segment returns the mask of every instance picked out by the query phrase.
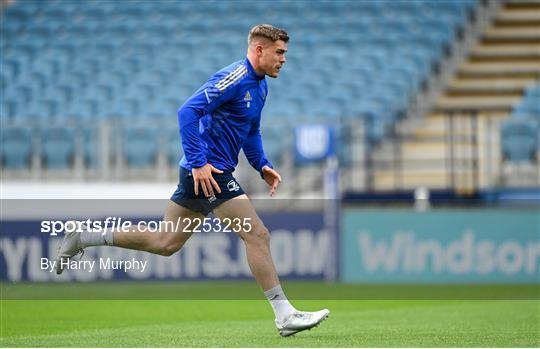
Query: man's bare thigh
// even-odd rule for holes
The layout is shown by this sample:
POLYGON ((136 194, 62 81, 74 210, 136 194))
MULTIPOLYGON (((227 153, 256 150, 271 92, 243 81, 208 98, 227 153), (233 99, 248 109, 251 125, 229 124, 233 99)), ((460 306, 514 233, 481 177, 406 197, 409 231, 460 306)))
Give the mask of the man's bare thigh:
POLYGON ((163 221, 165 225, 165 231, 172 234, 175 239, 179 239, 185 241, 192 235, 193 228, 201 222, 204 218, 202 214, 191 210, 180 205, 169 199, 165 212, 163 221))
POLYGON ((256 229, 263 227, 263 224, 256 212, 252 204, 247 195, 244 194, 229 200, 214 209, 214 215, 222 221, 227 218, 233 220, 238 219, 241 225, 246 228, 237 233, 242 237, 243 237, 256 229), (249 225, 245 223, 249 223, 249 225))

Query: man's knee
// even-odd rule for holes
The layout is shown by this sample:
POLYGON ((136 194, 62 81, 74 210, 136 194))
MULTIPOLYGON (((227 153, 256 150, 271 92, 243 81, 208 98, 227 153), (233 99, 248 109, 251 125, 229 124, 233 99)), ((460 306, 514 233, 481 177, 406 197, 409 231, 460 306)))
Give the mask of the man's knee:
POLYGON ((270 240, 270 234, 268 230, 265 226, 261 224, 260 226, 255 227, 250 231, 245 234, 244 240, 248 243, 265 244, 269 244, 270 240))
POLYGON ((158 246, 157 252, 159 255, 166 256, 170 256, 180 250, 184 244, 184 242, 178 241, 173 241, 166 239, 162 240, 161 240, 158 246))

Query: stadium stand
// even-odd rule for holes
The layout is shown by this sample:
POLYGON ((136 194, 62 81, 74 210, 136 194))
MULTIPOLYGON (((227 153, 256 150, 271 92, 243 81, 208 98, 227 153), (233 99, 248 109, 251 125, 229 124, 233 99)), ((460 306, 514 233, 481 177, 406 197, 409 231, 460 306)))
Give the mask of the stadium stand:
POLYGON ((128 167, 137 168, 150 168, 156 165, 158 149, 157 136, 157 128, 145 126, 135 127, 129 126, 123 128, 123 141, 124 139, 123 148, 128 167))
MULTIPOLYGON (((510 160, 524 160, 533 161, 535 152, 532 148, 538 145, 538 134, 533 132, 536 126, 513 120, 520 115, 537 115, 540 102, 533 86, 538 83, 540 76, 540 7, 539 1, 509 0, 501 3, 495 15, 473 41, 473 45, 465 50, 463 59, 441 93, 435 98, 434 106, 420 125, 400 136, 404 140, 400 145, 400 160, 404 165, 398 169, 399 175, 395 171, 382 168, 374 173, 374 187, 380 190, 396 189, 413 189, 420 186, 442 189, 452 187, 464 191, 470 191, 495 185, 504 174, 500 172, 501 152, 510 160), (500 124, 509 117, 511 112, 512 120, 504 124, 501 137, 500 124), (531 139, 536 134, 536 142, 531 139)), ((532 181, 523 183, 515 182, 516 185, 540 185, 538 167, 532 169, 532 181)), ((374 156, 384 158, 384 153, 380 152, 374 156)))
POLYGON ((538 119, 540 116, 540 83, 526 90, 525 96, 522 101, 515 106, 512 113, 512 118, 527 119, 538 119))
POLYGON ((61 127, 55 126, 57 127, 47 127, 42 129, 42 141, 43 147, 42 147, 44 163, 45 167, 49 169, 66 169, 70 167, 73 162, 75 154, 75 137, 73 128, 61 127))
POLYGON ((535 161, 537 149, 538 149, 538 129, 537 122, 534 123, 528 120, 518 120, 514 119, 506 122, 502 125, 502 150, 506 158, 513 162, 530 162, 535 161))
MULTIPOLYGON (((177 108, 211 72, 244 55, 245 33, 255 22, 268 21, 287 28, 293 37, 286 77, 272 82, 270 98, 266 112, 267 118, 288 123, 296 119, 312 119, 366 118, 370 120, 369 136, 377 142, 387 136, 406 110, 412 96, 417 92, 463 24, 475 4, 474 0, 435 2, 348 1, 311 3, 286 1, 266 12, 267 3, 241 1, 229 2, 226 6, 218 1, 193 2, 133 1, 128 3, 96 1, 72 2, 49 0, 45 1, 19 1, 5 9, 3 31, 2 81, 6 94, 2 103, 3 117, 12 124, 54 125, 58 127, 80 125, 101 120, 128 120, 151 117, 164 124, 173 125, 177 108), (225 23, 220 19, 224 16, 229 20, 225 23)), ((266 140, 269 149, 278 153, 283 150, 280 138, 269 136, 266 140)))
POLYGON ((2 161, 4 168, 11 170, 21 170, 29 167, 30 165, 32 154, 32 145, 33 141, 31 131, 30 129, 22 127, 2 127, 2 161))
POLYGON ((509 162, 519 163, 523 162, 528 163, 537 162, 540 157, 540 84, 537 84, 526 90, 525 97, 513 109, 511 117, 502 124, 501 134, 502 150, 504 156, 509 162))
MULTIPOLYGON (((84 169, 99 169, 118 166, 118 162, 130 168, 151 168, 163 162, 174 169, 181 153, 176 123, 176 109, 214 71, 245 55, 245 34, 254 23, 267 22, 286 28, 292 37, 285 71, 279 79, 269 81, 270 91, 263 118, 265 148, 278 165, 285 163, 290 152, 293 126, 305 122, 324 122, 338 127, 340 164, 348 170, 356 161, 350 151, 353 125, 364 125, 368 151, 378 158, 377 150, 396 137, 396 129, 406 118, 417 96, 425 91, 429 80, 441 70, 441 65, 474 17, 480 2, 475 0, 445 1, 284 1, 277 3, 242 1, 131 1, 127 2, 99 1, 69 2, 58 0, 15 2, 4 9, 2 25, 2 121, 6 128, 2 133, 2 168, 34 170, 36 162, 29 159, 38 153, 40 167, 69 169, 75 166, 74 158, 82 157, 84 169), (32 128, 41 136, 16 151, 10 145, 24 135, 8 135, 8 129, 32 128), (12 151, 25 153, 16 161, 12 151), (108 155, 103 154, 104 143, 108 155)), ((492 27, 487 29, 482 43, 474 48, 438 103, 439 108, 481 108, 487 104, 497 116, 507 115, 510 106, 520 98, 524 88, 537 78, 537 38, 528 25, 537 21, 528 8, 516 9, 510 4, 501 9, 492 27), (490 79, 499 76, 497 84, 491 84, 490 79), (490 98, 494 88, 498 96, 490 98)), ((418 183, 439 186, 448 185, 439 167, 437 174, 429 173, 410 179, 405 169, 400 183, 414 188, 418 183)), ((395 176, 375 169, 373 189, 396 187, 395 176)), ((435 111, 415 133, 420 135, 432 132, 433 124, 441 124, 441 111, 435 111)), ((412 142, 402 145, 403 158, 412 147, 413 153, 424 152, 425 145, 412 142)), ((440 145, 430 143, 430 152, 437 156, 440 145)))

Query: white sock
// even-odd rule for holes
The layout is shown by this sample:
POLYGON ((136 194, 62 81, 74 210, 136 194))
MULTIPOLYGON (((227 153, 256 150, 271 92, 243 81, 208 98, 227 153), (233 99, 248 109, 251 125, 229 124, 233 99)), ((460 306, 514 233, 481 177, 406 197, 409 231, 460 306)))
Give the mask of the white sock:
POLYGON ((276 318, 278 322, 282 322, 291 314, 297 310, 290 304, 284 293, 280 284, 278 285, 264 292, 264 293, 271 305, 274 312, 276 318))
POLYGON ((102 232, 91 232, 86 230, 80 233, 80 240, 83 247, 96 246, 106 245, 113 246, 113 232, 108 230, 104 235, 102 232))

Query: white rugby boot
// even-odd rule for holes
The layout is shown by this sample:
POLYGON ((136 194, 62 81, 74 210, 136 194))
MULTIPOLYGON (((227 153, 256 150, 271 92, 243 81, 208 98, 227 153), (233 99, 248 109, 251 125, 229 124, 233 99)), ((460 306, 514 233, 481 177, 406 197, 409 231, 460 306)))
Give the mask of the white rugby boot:
POLYGON ((62 261, 63 263, 69 262, 69 259, 79 253, 84 254, 83 246, 82 246, 80 238, 81 232, 76 230, 74 231, 65 233, 64 239, 59 246, 57 252, 55 263, 56 274, 61 274, 64 269, 62 265, 62 261))
POLYGON ((330 312, 328 309, 324 309, 316 312, 308 312, 296 311, 293 313, 281 323, 276 319, 276 325, 280 335, 284 337, 289 336, 302 331, 310 329, 317 326, 324 320, 329 317, 330 312))

